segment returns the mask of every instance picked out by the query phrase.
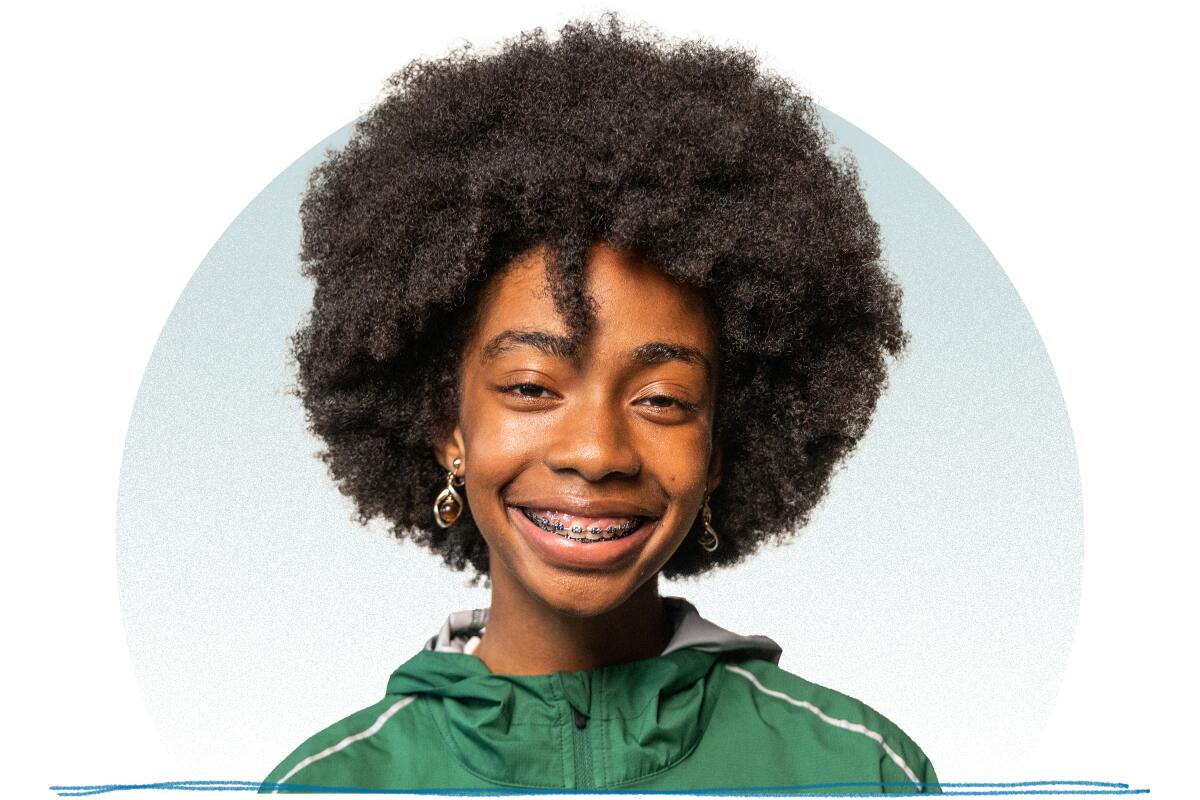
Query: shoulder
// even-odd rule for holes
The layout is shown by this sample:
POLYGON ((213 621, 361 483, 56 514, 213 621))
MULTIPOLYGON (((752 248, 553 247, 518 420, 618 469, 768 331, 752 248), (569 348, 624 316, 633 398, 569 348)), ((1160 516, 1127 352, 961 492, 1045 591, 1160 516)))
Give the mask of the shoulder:
POLYGON ((937 779, 932 765, 920 747, 896 724, 867 704, 845 694, 807 680, 764 659, 723 662, 725 690, 744 701, 742 714, 747 724, 759 725, 782 733, 794 742, 803 740, 826 757, 849 763, 875 764, 883 782, 911 788, 911 784, 926 786, 925 791, 937 791, 937 779))
POLYGON ((376 703, 350 715, 308 738, 272 770, 260 787, 260 793, 291 791, 305 791, 313 787, 369 787, 376 777, 388 771, 391 765, 379 762, 393 760, 407 749, 394 746, 397 740, 413 740, 424 722, 416 705, 419 695, 388 695, 376 703))

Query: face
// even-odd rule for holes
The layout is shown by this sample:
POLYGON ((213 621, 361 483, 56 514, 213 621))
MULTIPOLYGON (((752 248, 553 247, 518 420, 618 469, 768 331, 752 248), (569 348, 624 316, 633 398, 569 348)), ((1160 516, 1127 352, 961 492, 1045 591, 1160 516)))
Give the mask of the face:
POLYGON ((620 251, 596 244, 585 267, 586 289, 597 306, 594 331, 574 353, 568 349, 567 328, 556 312, 546 281, 543 250, 531 250, 493 278, 480 304, 477 328, 462 357, 459 425, 438 453, 444 467, 460 458, 469 510, 488 544, 493 590, 512 586, 572 616, 594 616, 616 608, 659 572, 695 523, 705 495, 719 481, 719 460, 712 441, 717 359, 715 325, 701 295, 620 251))

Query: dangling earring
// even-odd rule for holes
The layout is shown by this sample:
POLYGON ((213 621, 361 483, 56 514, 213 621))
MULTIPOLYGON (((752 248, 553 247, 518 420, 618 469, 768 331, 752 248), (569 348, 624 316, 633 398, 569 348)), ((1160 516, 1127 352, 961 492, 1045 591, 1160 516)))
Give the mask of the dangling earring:
POLYGON ((699 538, 700 545, 707 551, 711 553, 717 549, 719 544, 718 534, 712 524, 712 513, 709 504, 709 495, 706 494, 702 510, 704 526, 704 532, 699 538))
POLYGON ((447 528, 454 524, 460 516, 465 507, 465 502, 455 488, 465 485, 465 479, 457 474, 457 470, 461 467, 461 459, 455 458, 452 463, 454 469, 447 472, 447 485, 438 495, 433 506, 435 522, 442 528, 447 528))

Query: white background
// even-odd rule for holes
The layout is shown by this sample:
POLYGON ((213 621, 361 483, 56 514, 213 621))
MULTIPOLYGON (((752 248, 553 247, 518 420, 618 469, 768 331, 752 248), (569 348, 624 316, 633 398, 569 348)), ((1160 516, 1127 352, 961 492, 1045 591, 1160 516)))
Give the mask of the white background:
MULTIPOLYGON (((481 47, 538 24, 553 32, 564 21, 602 7, 545 3, 445 4, 417 11, 392 3, 206 4, 187 10, 149 4, 57 5, 3 12, 0 28, 3 91, 0 319, 5 437, 3 599, 3 741, 6 794, 49 797, 48 785, 220 777, 179 775, 159 748, 131 672, 117 600, 113 530, 118 472, 129 413, 154 342, 185 282, 229 222, 274 176, 312 145, 368 108, 388 74, 412 57, 436 55, 467 38, 481 47)), ((1195 23, 1175 4, 1143 4, 1138 11, 1080 4, 997 4, 985 11, 948 3, 799 3, 783 9, 749 1, 719 8, 644 2, 612 5, 672 36, 701 36, 758 49, 768 67, 794 77, 817 101, 891 147, 943 193, 980 233, 1021 293, 1055 363, 1077 439, 1085 504, 1085 584, 1071 666, 1034 762, 1013 765, 1011 778, 1123 780, 1161 797, 1195 797, 1194 756, 1197 537, 1195 352, 1197 164, 1195 23)))

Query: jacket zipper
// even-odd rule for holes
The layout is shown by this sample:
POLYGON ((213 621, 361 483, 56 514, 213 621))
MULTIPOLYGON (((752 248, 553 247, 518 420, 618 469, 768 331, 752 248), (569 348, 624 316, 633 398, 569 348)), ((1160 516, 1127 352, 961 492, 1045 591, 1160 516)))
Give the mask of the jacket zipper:
POLYGON ((594 788, 591 750, 586 729, 589 718, 581 712, 574 710, 574 716, 575 730, 573 736, 575 760, 576 789, 589 789, 594 788))

